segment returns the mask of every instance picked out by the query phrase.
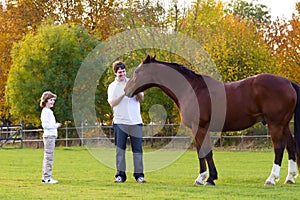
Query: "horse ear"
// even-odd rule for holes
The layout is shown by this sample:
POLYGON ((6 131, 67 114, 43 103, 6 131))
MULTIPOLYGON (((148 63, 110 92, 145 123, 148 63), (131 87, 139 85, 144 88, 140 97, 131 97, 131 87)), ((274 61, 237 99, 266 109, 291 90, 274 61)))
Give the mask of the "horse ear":
POLYGON ((151 55, 148 54, 146 58, 144 59, 143 63, 145 64, 146 63, 150 63, 151 59, 152 59, 151 55))

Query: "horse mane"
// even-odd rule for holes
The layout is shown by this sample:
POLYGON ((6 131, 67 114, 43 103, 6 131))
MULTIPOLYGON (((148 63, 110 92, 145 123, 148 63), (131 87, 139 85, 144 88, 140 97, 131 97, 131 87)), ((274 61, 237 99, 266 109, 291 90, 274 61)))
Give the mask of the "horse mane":
POLYGON ((143 64, 152 63, 157 63, 161 64, 166 65, 184 74, 189 78, 195 79, 196 78, 203 78, 201 74, 198 74, 191 70, 181 64, 176 63, 172 62, 168 62, 156 60, 155 57, 155 56, 148 55, 144 61, 143 60, 143 64))

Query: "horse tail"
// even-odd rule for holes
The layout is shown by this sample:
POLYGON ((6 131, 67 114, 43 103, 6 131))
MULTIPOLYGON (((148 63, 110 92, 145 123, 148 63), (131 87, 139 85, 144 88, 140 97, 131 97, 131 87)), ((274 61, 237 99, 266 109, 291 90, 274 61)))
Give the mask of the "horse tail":
POLYGON ((296 106, 294 112, 294 136, 296 145, 297 159, 298 169, 300 166, 300 86, 297 84, 293 82, 292 81, 292 85, 296 92, 297 96, 296 106))

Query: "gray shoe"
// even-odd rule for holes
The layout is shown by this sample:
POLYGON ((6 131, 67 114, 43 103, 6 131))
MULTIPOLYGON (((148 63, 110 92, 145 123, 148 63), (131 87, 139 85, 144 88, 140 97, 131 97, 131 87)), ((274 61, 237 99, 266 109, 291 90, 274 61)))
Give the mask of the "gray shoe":
POLYGON ((140 177, 135 180, 139 183, 146 183, 146 179, 145 181, 144 177, 140 177))
POLYGON ((54 178, 49 178, 51 179, 44 179, 43 178, 42 183, 49 184, 57 184, 58 182, 59 181, 52 179, 54 178))

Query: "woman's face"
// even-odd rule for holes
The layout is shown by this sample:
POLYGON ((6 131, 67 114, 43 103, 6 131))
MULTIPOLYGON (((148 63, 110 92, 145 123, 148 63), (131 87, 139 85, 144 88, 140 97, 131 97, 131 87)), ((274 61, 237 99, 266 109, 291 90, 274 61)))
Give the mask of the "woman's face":
POLYGON ((55 98, 51 98, 47 100, 46 105, 47 108, 52 108, 54 106, 55 102, 55 98))

